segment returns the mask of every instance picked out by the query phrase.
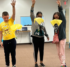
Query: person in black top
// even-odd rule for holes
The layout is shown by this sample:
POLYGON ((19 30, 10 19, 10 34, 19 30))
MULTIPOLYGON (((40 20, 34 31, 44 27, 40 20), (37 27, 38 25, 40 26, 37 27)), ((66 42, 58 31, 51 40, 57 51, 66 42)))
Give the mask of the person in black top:
MULTIPOLYGON (((54 19, 59 19, 63 21, 61 25, 59 26, 58 31, 59 43, 57 44, 56 45, 58 53, 59 58, 61 63, 61 67, 66 67, 65 58, 65 50, 66 38, 66 19, 63 13, 63 8, 62 8, 60 0, 57 0, 58 8, 59 12, 54 13, 53 18, 54 19)), ((55 33, 55 32, 54 31, 54 33, 55 33)))

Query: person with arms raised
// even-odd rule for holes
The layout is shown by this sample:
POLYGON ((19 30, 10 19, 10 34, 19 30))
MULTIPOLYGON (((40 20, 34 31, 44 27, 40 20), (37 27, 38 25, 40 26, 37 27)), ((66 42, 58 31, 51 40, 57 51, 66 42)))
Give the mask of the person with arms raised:
POLYGON ((49 41, 49 37, 46 31, 44 24, 44 22, 39 24, 38 22, 34 22, 35 18, 43 18, 42 17, 42 12, 38 11, 40 12, 37 12, 36 17, 34 15, 34 10, 35 0, 32 0, 32 4, 30 12, 30 16, 32 21, 32 40, 34 47, 34 53, 35 63, 35 67, 38 67, 37 61, 38 49, 40 53, 40 65, 41 67, 45 67, 44 63, 43 65, 43 61, 44 49, 44 35, 46 36, 49 41), (44 33, 45 33, 46 34, 44 34, 44 33), (39 36, 39 34, 40 34, 40 35, 39 36))
POLYGON ((16 54, 16 46, 15 33, 12 29, 11 31, 11 27, 14 23, 15 17, 15 3, 17 3, 13 0, 11 4, 13 9, 13 13, 10 19, 9 20, 9 16, 8 12, 5 11, 2 13, 2 17, 4 21, 0 24, 0 43, 1 47, 5 47, 4 48, 5 57, 6 67, 9 67, 9 55, 11 52, 12 60, 12 67, 16 67, 16 56, 15 58, 16 54), (3 43, 1 42, 2 38, 3 36, 3 43))
MULTIPOLYGON (((66 28, 66 19, 63 13, 63 8, 62 8, 60 0, 57 0, 58 8, 59 12, 55 12, 53 16, 53 20, 54 19, 62 20, 62 22, 58 29, 58 30, 57 34, 58 32, 59 43, 56 44, 57 49, 59 58, 61 63, 61 67, 67 67, 65 61, 65 51, 66 39, 66 30, 65 32, 66 28)), ((55 34, 57 33, 55 32, 54 32, 55 34)))

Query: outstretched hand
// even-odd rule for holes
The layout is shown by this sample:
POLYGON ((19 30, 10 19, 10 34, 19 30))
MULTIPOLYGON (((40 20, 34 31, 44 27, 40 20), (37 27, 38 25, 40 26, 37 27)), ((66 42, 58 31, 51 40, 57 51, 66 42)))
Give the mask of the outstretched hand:
POLYGON ((60 1, 62 0, 58 0, 56 1, 59 6, 61 6, 61 2, 60 1))
POLYGON ((32 4, 35 4, 36 1, 34 0, 32 0, 32 4))
POLYGON ((15 6, 16 2, 17 1, 13 0, 12 1, 11 5, 14 6, 15 6))

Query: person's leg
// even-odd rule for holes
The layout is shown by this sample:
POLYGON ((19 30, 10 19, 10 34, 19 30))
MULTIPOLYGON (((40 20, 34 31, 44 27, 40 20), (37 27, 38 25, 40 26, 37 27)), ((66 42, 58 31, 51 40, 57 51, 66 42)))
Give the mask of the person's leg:
POLYGON ((60 44, 58 44, 60 43, 56 44, 56 46, 58 54, 60 60, 61 62, 60 53, 60 44))
POLYGON ((15 58, 16 54, 16 40, 14 39, 12 39, 10 43, 11 43, 10 46, 11 44, 10 48, 11 46, 11 51, 12 63, 13 66, 16 65, 16 56, 15 58))
POLYGON ((6 67, 7 66, 9 66, 9 52, 10 54, 9 46, 9 42, 7 41, 3 41, 4 50, 5 56, 6 67))
POLYGON ((44 51, 44 38, 40 38, 39 41, 39 45, 40 57, 40 65, 41 67, 45 67, 44 63, 43 65, 43 61, 44 51))
POLYGON ((60 42, 60 53, 61 65, 65 65, 65 51, 66 39, 62 40, 60 42))
POLYGON ((37 40, 39 40, 35 37, 33 37, 33 40, 34 52, 35 64, 37 64, 37 60, 38 50, 38 44, 37 40))
POLYGON ((39 38, 39 45, 40 57, 40 63, 43 63, 43 59, 44 53, 44 38, 39 38))

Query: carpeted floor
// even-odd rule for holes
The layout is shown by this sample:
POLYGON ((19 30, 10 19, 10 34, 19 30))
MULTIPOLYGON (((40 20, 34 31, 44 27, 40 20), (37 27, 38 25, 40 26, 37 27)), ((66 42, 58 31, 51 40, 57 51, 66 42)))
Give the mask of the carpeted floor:
MULTIPOLYGON (((17 49, 16 49, 16 59, 18 60, 16 62, 17 62, 17 65, 16 65, 17 67, 34 67, 34 58, 33 58, 33 46, 28 44, 28 45, 17 45, 17 49)), ((58 58, 57 51, 56 51, 56 46, 54 44, 51 44, 51 43, 45 43, 45 50, 44 50, 44 63, 46 65, 46 67, 60 67, 60 62, 58 58)), ((4 61, 5 59, 4 59, 4 51, 3 51, 3 48, 0 47, 0 67, 5 67, 5 61, 4 61)), ((70 49, 69 49, 69 45, 66 45, 66 64, 67 64, 67 67, 70 67, 70 49)), ((39 62, 39 57, 38 57, 38 65, 40 62, 39 62)), ((10 63, 11 66, 11 63, 10 63)), ((39 56, 39 55, 38 55, 39 56)), ((12 66, 11 67, 12 67, 12 66)))

